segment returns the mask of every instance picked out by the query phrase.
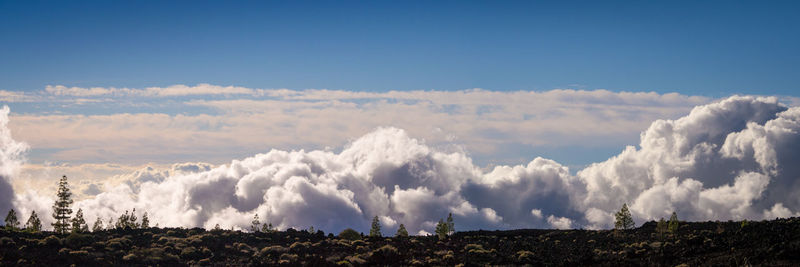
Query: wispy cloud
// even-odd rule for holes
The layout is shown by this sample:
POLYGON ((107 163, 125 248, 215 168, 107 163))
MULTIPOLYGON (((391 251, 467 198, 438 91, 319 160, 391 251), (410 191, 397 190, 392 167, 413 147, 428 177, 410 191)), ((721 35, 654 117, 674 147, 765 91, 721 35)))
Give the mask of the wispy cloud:
POLYGON ((59 96, 74 96, 81 97, 104 96, 115 96, 122 97, 126 96, 149 97, 167 97, 197 95, 254 95, 262 91, 242 87, 230 86, 218 86, 207 84, 199 84, 195 86, 177 85, 166 87, 150 87, 142 89, 93 87, 89 88, 75 87, 69 87, 58 85, 45 87, 45 92, 52 95, 59 96))

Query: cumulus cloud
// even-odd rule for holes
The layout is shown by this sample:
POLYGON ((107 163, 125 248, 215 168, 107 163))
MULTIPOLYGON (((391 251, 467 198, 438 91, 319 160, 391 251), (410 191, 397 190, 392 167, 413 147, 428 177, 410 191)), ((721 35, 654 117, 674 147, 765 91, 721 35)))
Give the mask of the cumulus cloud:
POLYGON ((573 221, 568 218, 562 217, 556 217, 552 215, 548 216, 547 221, 553 228, 560 229, 571 229, 572 227, 572 222, 573 221))
POLYGON ((25 162, 24 154, 28 149, 28 145, 22 142, 18 142, 13 139, 9 129, 8 130, 9 114, 10 110, 8 106, 4 106, 0 111, 0 214, 6 214, 12 207, 12 203, 15 195, 14 190, 11 184, 11 179, 18 174, 21 166, 25 162))
POLYGON ((586 186, 587 194, 578 199, 578 205, 594 212, 585 216, 589 224, 605 228, 610 224, 606 218, 624 202, 630 203, 632 212, 640 221, 665 217, 675 210, 682 218, 692 220, 716 220, 758 218, 777 203, 783 203, 775 212, 783 214, 792 214, 780 208, 799 210, 798 196, 800 169, 790 163, 798 158, 800 108, 789 108, 779 103, 776 98, 766 97, 735 96, 715 103, 696 107, 687 116, 674 120, 657 120, 642 135, 639 147, 628 147, 620 154, 604 162, 594 164, 579 172, 577 176, 586 186))
MULTIPOLYGON (((127 176, 119 184, 103 186, 103 192, 75 203, 75 208, 83 208, 88 219, 115 217, 127 210, 148 211, 152 219, 164 226, 197 226, 210 228, 216 225, 245 229, 255 214, 281 229, 313 227, 331 232, 350 227, 366 232, 372 218, 379 215, 385 234, 391 234, 401 222, 412 233, 432 233, 437 222, 452 212, 458 229, 557 228, 606 228, 613 225, 613 215, 624 203, 628 203, 637 223, 668 216, 675 210, 682 220, 756 219, 797 215, 800 210, 800 166, 795 164, 800 155, 800 108, 789 108, 773 98, 735 96, 713 103, 695 107, 688 115, 674 120, 655 120, 641 135, 639 146, 628 146, 614 157, 591 165, 573 175, 568 168, 555 161, 538 157, 525 164, 508 166, 502 165, 486 170, 476 167, 467 152, 437 148, 401 129, 390 127, 379 128, 351 142, 339 152, 328 150, 274 150, 217 166, 195 163, 173 165, 166 169, 144 168, 127 176)), ((15 204, 28 210, 48 207, 43 202, 53 201, 28 191, 18 195, 15 204)))

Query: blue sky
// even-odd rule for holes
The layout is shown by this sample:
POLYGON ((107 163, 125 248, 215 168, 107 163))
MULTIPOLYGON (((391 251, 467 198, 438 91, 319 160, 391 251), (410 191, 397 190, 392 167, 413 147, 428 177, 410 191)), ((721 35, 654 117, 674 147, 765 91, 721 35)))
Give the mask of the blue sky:
POLYGON ((171 1, 0 1, 0 89, 16 91, 42 90, 46 85, 122 87, 134 88, 203 83, 251 87, 300 89, 315 88, 367 91, 406 90, 458 90, 478 87, 490 90, 545 90, 561 88, 670 92, 718 97, 733 94, 795 95, 800 73, 800 20, 796 19, 800 6, 796 1, 743 2, 737 1, 560 1, 556 2, 530 1, 319 1, 239 2, 171 1))

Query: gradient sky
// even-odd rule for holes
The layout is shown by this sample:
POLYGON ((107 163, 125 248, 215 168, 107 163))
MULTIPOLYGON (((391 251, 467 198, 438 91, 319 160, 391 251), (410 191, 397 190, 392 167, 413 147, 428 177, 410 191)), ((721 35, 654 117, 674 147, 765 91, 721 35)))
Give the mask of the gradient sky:
POLYGON ((560 88, 669 92, 717 97, 735 94, 797 95, 800 78, 800 20, 796 19, 800 6, 797 1, 531 1, 261 1, 226 3, 211 1, 0 1, 0 90, 42 90, 46 85, 122 87, 141 87, 204 83, 260 88, 327 89, 370 91, 403 90, 458 90, 478 87, 490 90, 545 90, 560 88))

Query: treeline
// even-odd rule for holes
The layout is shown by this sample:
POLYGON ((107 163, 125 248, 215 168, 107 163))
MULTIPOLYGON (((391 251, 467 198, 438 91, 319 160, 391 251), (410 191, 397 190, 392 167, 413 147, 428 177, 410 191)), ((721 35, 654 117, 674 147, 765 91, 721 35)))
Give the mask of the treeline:
MULTIPOLYGON (((54 221, 51 225, 56 233, 62 234, 72 232, 88 232, 89 228, 85 220, 81 208, 76 212, 75 217, 70 217, 73 211, 69 206, 74 202, 71 198, 72 194, 68 186, 67 178, 64 174, 60 180, 57 193, 57 199, 53 206, 53 215, 54 221)), ((92 226, 92 231, 99 231, 107 229, 129 229, 150 228, 150 222, 147 212, 143 212, 141 221, 139 221, 134 208, 130 213, 126 210, 124 214, 120 215, 115 223, 111 217, 105 225, 99 216, 92 226)), ((42 230, 41 221, 35 211, 33 211, 22 229, 16 212, 12 207, 5 219, 6 229, 20 229, 30 232, 38 232, 42 230)), ((626 230, 636 228, 627 204, 623 204, 621 210, 615 214, 615 230, 626 230)), ((435 234, 438 238, 443 239, 455 233, 454 222, 451 212, 446 220, 440 219, 435 228, 435 234)), ((669 220, 660 219, 657 224, 657 231, 661 236, 665 233, 673 233, 677 230, 679 221, 676 213, 674 211, 669 220)), ((277 231, 270 221, 262 224, 257 213, 255 214, 250 227, 250 232, 263 232, 267 233, 277 231)), ((378 237, 382 236, 379 217, 375 216, 372 221, 369 236, 378 237)), ((395 236, 405 236, 409 235, 404 225, 400 224, 395 236)), ((312 225, 308 230, 309 233, 316 233, 312 225)), ((217 223, 213 230, 221 230, 221 226, 217 223)), ((348 228, 344 232, 349 230, 356 231, 348 228)))
MULTIPOLYGON (((89 232, 89 227, 84 218, 82 209, 78 209, 73 218, 71 206, 73 202, 66 175, 63 175, 59 181, 56 201, 53 205, 53 232, 60 234, 71 233, 84 233, 89 232)), ((143 229, 150 228, 150 221, 147 211, 143 213, 140 222, 137 216, 135 207, 129 214, 127 210, 117 218, 116 223, 111 217, 105 225, 99 215, 90 229, 94 232, 115 229, 143 229)), ((21 227, 16 212, 12 207, 5 219, 6 230, 22 230, 28 232, 42 232, 42 227, 41 221, 34 210, 23 227, 21 227)), ((446 220, 440 219, 435 229, 435 234, 440 240, 455 233, 454 220, 451 212, 446 220)), ((257 213, 255 214, 250 226, 250 231, 269 233, 278 231, 270 222, 262 224, 257 213)), ((371 227, 369 237, 382 237, 379 217, 375 216, 372 221, 371 227)), ((364 234, 348 228, 340 232, 340 236, 344 236, 348 239, 355 240, 357 235, 359 240, 364 234)), ((408 237, 409 234, 404 225, 400 224, 396 233, 395 237, 408 237)), ((305 231, 311 233, 319 232, 312 226, 305 231)), ((216 224, 213 230, 222 230, 220 225, 216 224)), ((158 228, 158 223, 154 226, 158 228)))
MULTIPOLYGON (((53 216, 55 222, 51 223, 54 232, 61 234, 73 232, 78 233, 82 233, 89 232, 89 227, 84 218, 82 209, 78 209, 74 217, 71 216, 73 211, 70 206, 74 202, 71 198, 72 194, 68 186, 67 177, 64 176, 60 179, 57 194, 57 199, 53 206, 53 216)), ((109 229, 129 229, 149 228, 150 224, 147 212, 142 215, 141 221, 137 220, 135 207, 132 212, 125 211, 115 223, 111 217, 106 225, 99 216, 92 226, 92 231, 99 231, 109 229)), ((24 226, 20 228, 17 212, 12 208, 8 213, 5 219, 5 228, 11 230, 22 230, 28 232, 38 232, 42 231, 42 224, 36 212, 33 211, 24 226)))

